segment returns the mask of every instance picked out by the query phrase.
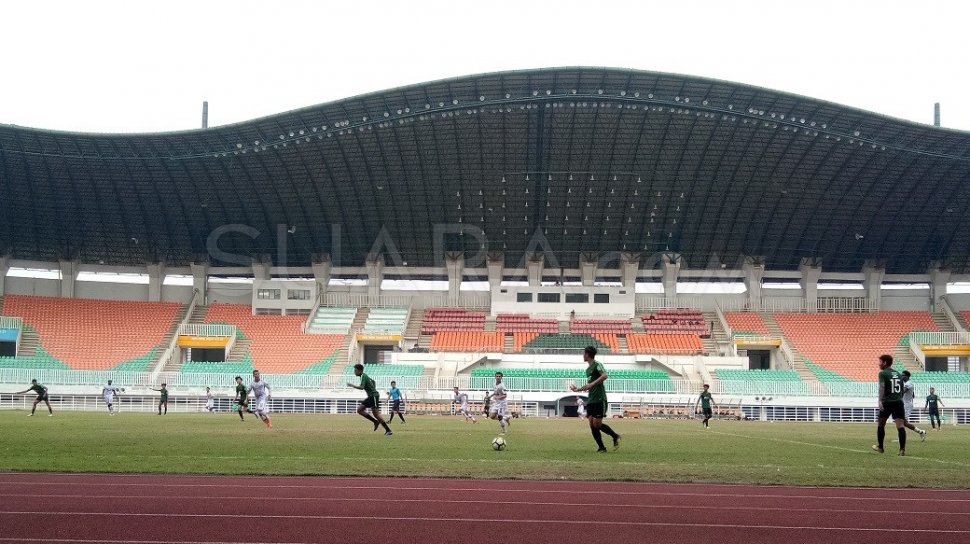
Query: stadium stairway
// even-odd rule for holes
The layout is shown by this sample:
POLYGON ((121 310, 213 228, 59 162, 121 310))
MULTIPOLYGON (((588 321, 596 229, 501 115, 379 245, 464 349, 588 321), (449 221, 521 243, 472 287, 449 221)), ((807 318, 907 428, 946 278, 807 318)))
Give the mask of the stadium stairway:
POLYGON ((513 353, 515 350, 515 338, 513 334, 507 334, 504 336, 503 347, 503 353, 513 353))
POLYGON ((618 353, 629 353, 629 345, 625 335, 616 335, 617 343, 618 353))
POLYGON ((404 330, 403 337, 404 340, 417 343, 421 336, 421 331, 423 324, 425 311, 422 309, 412 309, 404 330))
POLYGON ((39 346, 41 345, 39 334, 31 327, 24 327, 21 331, 21 339, 17 353, 18 357, 35 357, 39 346))
POLYGON ((953 323, 950 320, 945 313, 941 312, 933 312, 931 316, 937 327, 940 332, 957 332, 957 330, 953 323))
POLYGON ((803 382, 814 381, 819 381, 814 373, 809 369, 805 363, 807 359, 804 355, 800 353, 784 335, 780 326, 770 313, 761 313, 762 320, 764 321, 766 327, 772 336, 783 339, 788 345, 792 352, 794 360, 793 367, 803 382))
POLYGON ((642 317, 636 315, 630 319, 631 327, 633 333, 642 334, 647 333, 643 325, 642 317))
POLYGON ((154 369, 159 362, 167 347, 170 346, 178 332, 179 327, 188 312, 188 304, 183 304, 176 315, 175 319, 168 331, 166 333, 161 343, 162 348, 157 350, 156 354, 151 360, 148 365, 147 369, 154 369))
POLYGON ((727 337, 727 333, 721 325, 721 321, 717 317, 717 312, 704 312, 704 320, 710 323, 714 323, 714 326, 711 330, 711 334, 710 338, 702 338, 704 345, 704 349, 708 349, 709 355, 719 355, 722 353, 726 353, 725 348, 729 347, 731 343, 731 339, 727 337), (709 342, 712 349, 707 348, 709 342))
POLYGON ((489 332, 496 332, 496 317, 488 314, 485 317, 484 327, 484 331, 489 332))
POLYGON ((570 334, 570 322, 566 320, 562 320, 560 321, 559 322, 559 333, 562 334, 570 334))
POLYGON ((350 347, 355 336, 363 329, 370 311, 370 307, 363 307, 358 309, 343 343, 331 367, 331 373, 337 370, 341 371, 349 364, 350 354, 350 347))

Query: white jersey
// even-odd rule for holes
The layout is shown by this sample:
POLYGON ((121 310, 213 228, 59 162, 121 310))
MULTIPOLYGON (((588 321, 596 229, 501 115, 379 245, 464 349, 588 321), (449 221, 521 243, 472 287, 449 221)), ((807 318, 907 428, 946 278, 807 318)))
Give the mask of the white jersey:
POLYGON ((206 407, 211 409, 214 405, 214 397, 213 395, 210 391, 206 396, 206 407))
POLYGON ((103 397, 105 401, 110 403, 113 399, 113 396, 119 391, 114 386, 106 385, 103 389, 103 397))
POLYGON ((494 386, 493 393, 491 394, 493 401, 505 401, 507 397, 507 390, 504 383, 499 383, 494 386))
POLYGON ((251 392, 257 400, 264 399, 271 394, 271 386, 265 381, 261 380, 252 382, 249 388, 249 392, 251 392))
POLYGON ((507 412, 507 389, 503 383, 499 383, 495 385, 491 396, 493 400, 492 404, 490 408, 490 412, 504 417, 507 412))
POLYGON ((911 381, 903 382, 903 389, 902 396, 904 404, 912 406, 914 402, 915 392, 914 386, 911 381))
POLYGON ((455 395, 454 403, 460 405, 462 409, 467 410, 468 408, 468 395, 465 393, 459 393, 455 395))

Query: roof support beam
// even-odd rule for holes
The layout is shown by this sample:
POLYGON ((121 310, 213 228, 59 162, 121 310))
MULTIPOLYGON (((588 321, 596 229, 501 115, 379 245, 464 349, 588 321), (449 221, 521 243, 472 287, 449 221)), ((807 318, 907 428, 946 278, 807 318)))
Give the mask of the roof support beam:
POLYGON ((762 281, 765 271, 764 258, 755 256, 746 256, 742 265, 742 269, 744 276, 744 282, 748 295, 748 308, 752 311, 761 311, 761 291, 762 281))
POLYGON ((799 269, 801 273, 800 284, 803 292, 805 312, 817 312, 818 306, 818 298, 817 294, 818 286, 818 281, 822 273, 822 269, 820 260, 813 258, 803 258, 801 262, 799 269))

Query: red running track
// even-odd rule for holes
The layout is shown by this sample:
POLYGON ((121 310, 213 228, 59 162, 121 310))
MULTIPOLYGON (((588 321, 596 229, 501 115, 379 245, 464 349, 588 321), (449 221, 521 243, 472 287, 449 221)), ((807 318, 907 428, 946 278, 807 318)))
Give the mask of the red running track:
POLYGON ((611 544, 653 542, 678 543, 717 542, 723 544, 791 543, 857 543, 970 542, 970 491, 779 487, 686 484, 293 477, 237 477, 0 473, 0 543, 250 543, 393 543, 532 544, 577 542, 598 539, 611 544))

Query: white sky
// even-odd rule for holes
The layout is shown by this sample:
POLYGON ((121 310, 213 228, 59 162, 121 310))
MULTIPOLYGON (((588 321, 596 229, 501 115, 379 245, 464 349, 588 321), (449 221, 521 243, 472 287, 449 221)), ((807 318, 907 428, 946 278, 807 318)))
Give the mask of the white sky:
POLYGON ((554 2, 375 1, 263 1, 23 0, 4 3, 0 16, 0 123, 52 129, 98 132, 152 132, 199 128, 202 100, 209 100, 209 126, 233 123, 387 88, 476 73, 558 66, 606 66, 704 76, 801 94, 931 125, 934 102, 942 102, 942 126, 970 131, 970 1, 827 0, 600 2, 563 0, 554 2))

